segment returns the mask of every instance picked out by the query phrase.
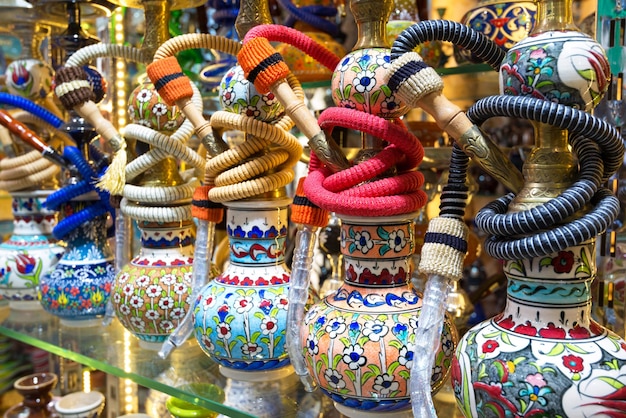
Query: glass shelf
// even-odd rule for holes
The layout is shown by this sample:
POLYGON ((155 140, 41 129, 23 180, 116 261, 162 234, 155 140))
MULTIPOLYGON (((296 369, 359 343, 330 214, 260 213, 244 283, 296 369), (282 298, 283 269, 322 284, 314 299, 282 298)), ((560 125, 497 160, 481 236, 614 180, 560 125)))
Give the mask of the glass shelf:
MULTIPOLYGON (((331 400, 318 390, 312 393, 306 392, 295 374, 279 381, 243 382, 224 378, 219 372, 218 366, 202 352, 193 338, 173 351, 166 360, 159 358, 156 352, 140 347, 136 338, 126 331, 116 318, 110 326, 74 327, 63 326, 57 318, 42 310, 32 311, 21 311, 9 310, 5 301, 0 301, 0 333, 17 340, 120 378, 130 379, 140 385, 210 409, 232 418, 276 417, 339 418, 343 417, 334 407, 331 400), (224 403, 218 403, 192 390, 193 386, 175 386, 172 382, 197 382, 200 377, 202 383, 214 384, 225 391, 224 403)), ((454 397, 450 388, 446 385, 435 398, 437 410, 448 418, 463 417, 455 406, 454 397)))
POLYGON ((258 411, 267 403, 282 417, 298 416, 303 412, 298 410, 302 397, 311 397, 307 405, 321 405, 323 395, 305 393, 296 377, 279 382, 265 382, 257 383, 235 382, 221 376, 217 365, 204 354, 193 339, 174 350, 166 360, 158 357, 157 352, 140 347, 136 338, 126 331, 116 318, 110 326, 70 327, 62 325, 58 318, 42 310, 34 311, 11 311, 8 316, 0 314, 0 333, 17 340, 120 378, 128 378, 140 385, 191 402, 234 418, 248 418, 258 416, 253 412, 258 411), (223 404, 219 403, 183 388, 169 386, 168 381, 195 381, 200 375, 203 383, 211 383, 225 390, 226 399, 223 404), (242 399, 248 401, 244 406, 242 399), (277 399, 282 400, 278 406, 277 399))

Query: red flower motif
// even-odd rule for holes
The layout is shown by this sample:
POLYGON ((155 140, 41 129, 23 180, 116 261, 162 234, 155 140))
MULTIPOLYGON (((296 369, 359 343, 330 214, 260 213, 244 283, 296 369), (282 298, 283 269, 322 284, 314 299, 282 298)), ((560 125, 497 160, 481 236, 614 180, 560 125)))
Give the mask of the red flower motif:
POLYGON ((537 334, 537 329, 533 326, 532 326, 530 321, 526 321, 526 323, 524 324, 517 325, 514 330, 514 332, 516 332, 520 334, 531 336, 536 336, 537 334))
POLYGON ((246 286, 252 286, 254 284, 253 280, 248 277, 246 277, 241 281, 241 285, 246 286))
POLYGON ((556 327, 554 323, 550 322, 546 328, 539 329, 539 335, 545 338, 560 339, 566 339, 566 331, 560 327, 556 327))
POLYGON ((559 251, 556 257, 553 258, 551 263, 556 273, 568 273, 571 271, 574 261, 574 253, 571 251, 559 251))
POLYGON ((451 366, 451 379, 454 385, 456 385, 460 387, 462 383, 462 373, 460 365, 458 360, 455 355, 452 359, 451 366))
POLYGON ((568 331, 568 332, 571 338, 577 339, 581 339, 590 338, 590 331, 587 329, 578 325, 577 325, 568 331))
POLYGON ((31 274, 35 269, 36 263, 37 265, 37 260, 33 257, 27 254, 20 253, 15 256, 16 267, 19 273, 24 274, 31 274))
POLYGON ((565 355, 567 356, 563 356, 563 365, 569 369, 572 373, 577 373, 581 372, 584 368, 583 363, 583 359, 580 357, 573 355, 565 355))
POLYGON ((355 282, 357 279, 357 275, 354 269, 354 267, 353 265, 349 265, 348 269, 346 271, 346 278, 350 281, 355 282))
POLYGON ((260 277, 255 281, 255 285, 260 286, 265 286, 269 285, 269 282, 265 279, 261 277, 260 277))
POLYGON ((482 348, 483 353, 491 353, 496 350, 499 346, 499 343, 496 341, 491 339, 486 341, 483 343, 482 348))
POLYGON ((509 315, 507 318, 496 320, 497 324, 503 328, 510 330, 511 329, 515 326, 515 322, 512 319, 512 315, 509 315))
POLYGON ((70 291, 70 294, 75 297, 80 293, 80 290, 76 287, 72 287, 70 291))
POLYGON ((41 288, 42 294, 47 294, 49 290, 49 286, 47 285, 43 285, 41 288))

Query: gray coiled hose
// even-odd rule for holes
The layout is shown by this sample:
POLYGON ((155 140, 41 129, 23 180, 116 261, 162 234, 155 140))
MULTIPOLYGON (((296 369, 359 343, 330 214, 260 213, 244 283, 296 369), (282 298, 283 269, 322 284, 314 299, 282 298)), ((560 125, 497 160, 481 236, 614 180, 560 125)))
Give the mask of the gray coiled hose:
POLYGON ((475 123, 479 124, 491 117, 498 116, 514 117, 548 124, 568 131, 570 142, 579 159, 580 179, 559 196, 531 210, 505 214, 514 196, 510 194, 491 203, 478 213, 475 219, 477 227, 490 234, 484 246, 486 252, 494 258, 509 260, 530 258, 550 254, 581 243, 604 232, 619 215, 619 201, 611 192, 599 186, 622 166, 624 146, 619 132, 609 124, 587 113, 567 106, 530 97, 506 96, 492 96, 480 100, 468 110, 467 115, 475 123), (577 219, 562 225, 555 226, 590 202, 595 207, 577 219))
POLYGON ((428 41, 446 41, 463 48, 470 50, 475 56, 491 66, 494 70, 498 71, 501 63, 505 56, 505 51, 483 34, 474 30, 469 27, 458 22, 446 20, 426 20, 411 26, 398 35, 391 49, 391 60, 393 61, 403 54, 412 51, 419 45, 428 41))

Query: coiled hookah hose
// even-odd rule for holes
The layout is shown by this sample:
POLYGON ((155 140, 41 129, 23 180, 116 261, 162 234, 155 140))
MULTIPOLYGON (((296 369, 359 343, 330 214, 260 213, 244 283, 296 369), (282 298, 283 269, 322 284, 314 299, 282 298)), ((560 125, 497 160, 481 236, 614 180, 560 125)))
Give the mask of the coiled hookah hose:
POLYGON ((110 199, 109 193, 96 187, 96 183, 106 168, 106 164, 101 164, 107 161, 95 146, 90 146, 97 162, 97 171, 93 169, 77 147, 71 146, 65 146, 63 152, 63 157, 68 160, 70 164, 69 168, 72 173, 80 176, 81 180, 71 183, 48 196, 44 205, 51 210, 57 210, 67 203, 83 196, 96 194, 100 198, 92 200, 81 210, 64 217, 53 230, 53 235, 58 239, 63 239, 82 225, 96 218, 106 216, 109 212, 113 217, 116 213, 109 203, 110 199))
MULTIPOLYGON (((300 158, 302 147, 294 136, 288 132, 293 126, 291 119, 283 116, 271 124, 245 115, 222 111, 214 112, 209 123, 197 109, 189 105, 189 81, 180 71, 174 53, 189 48, 212 48, 236 55, 240 48, 239 44, 224 38, 201 34, 175 37, 163 44, 157 51, 154 62, 148 66, 148 73, 166 102, 176 104, 194 124, 198 135, 207 149, 209 158, 206 165, 205 186, 197 191, 195 205, 205 207, 196 213, 203 235, 213 237, 215 224, 224 215, 220 203, 243 199, 282 188, 294 180, 293 166, 300 158), (239 130, 248 134, 245 142, 229 149, 221 139, 214 139, 213 129, 239 130), (260 156, 256 155, 271 145, 276 145, 260 156)), ((172 348, 186 339, 193 330, 192 314, 190 312, 163 347, 159 355, 166 356, 172 348)), ((200 271, 207 271, 212 257, 212 245, 207 245, 198 241, 196 247, 206 254, 198 254, 197 262, 202 265, 200 271)), ((192 299, 196 297, 196 292, 202 287, 207 276, 197 273, 194 265, 194 281, 192 299)), ((296 80, 292 78, 292 82, 298 93, 298 97, 302 100, 303 92, 296 80)))
POLYGON ((570 145, 578 157, 580 169, 578 180, 558 196, 543 204, 525 211, 506 213, 514 194, 509 194, 491 203, 478 213, 475 219, 477 227, 488 233, 489 237, 485 243, 485 251, 492 257, 505 260, 522 259, 547 255, 584 242, 604 232, 617 217, 619 210, 619 200, 607 189, 600 186, 621 167, 623 161, 624 145, 619 132, 611 125, 585 112, 567 106, 529 97, 507 96, 492 96, 480 100, 468 110, 468 116, 478 124, 494 116, 509 116, 544 123, 568 131, 570 145), (591 202, 593 208, 576 219, 564 224, 558 225, 591 202))
MULTIPOLYGON (((607 191, 599 187, 600 183, 614 172, 622 164, 623 145, 616 130, 587 114, 565 106, 527 97, 496 97, 480 100, 467 114, 456 114, 469 121, 459 125, 464 128, 498 114, 543 122, 569 130, 572 147, 580 154, 581 178, 560 196, 543 205, 524 212, 504 215, 514 195, 508 195, 491 204, 477 215, 481 227, 493 234, 484 247, 491 256, 508 259, 544 255, 584 241, 603 231, 617 215, 620 203, 607 191), (554 228, 554 224, 580 209, 590 200, 597 207, 582 218, 567 225, 554 228), (526 237, 510 239, 519 234, 534 234, 526 237), (553 228, 544 232, 537 232, 545 228, 553 228), (598 145, 604 149, 601 153, 597 150, 598 145), (601 159, 606 159, 604 168, 601 159)), ((389 86, 412 107, 422 106, 456 141, 450 168, 456 179, 444 188, 439 217, 432 220, 426 235, 419 270, 429 276, 424 295, 424 303, 416 338, 416 343, 431 352, 436 340, 436 332, 443 320, 444 305, 441 301, 446 300, 450 280, 459 280, 463 257, 467 247, 463 220, 467 191, 462 190, 467 170, 468 156, 481 156, 473 149, 476 139, 484 140, 484 135, 478 131, 464 130, 448 123, 439 110, 424 101, 420 88, 424 84, 423 70, 427 68, 417 53, 410 52, 421 42, 436 40, 450 41, 469 50, 497 70, 504 57, 504 52, 481 34, 457 22, 445 21, 425 21, 412 26, 400 34, 392 48, 392 67, 388 73, 389 86)), ((423 389, 429 378, 427 372, 433 356, 425 356, 419 361, 413 363, 411 374, 411 397, 415 416, 436 417, 430 392, 423 389)), ((488 172, 512 174, 520 172, 499 169, 493 170, 489 159, 475 158, 488 172)), ((515 192, 519 190, 519 183, 508 187, 515 192)), ((495 176, 506 185, 502 176, 495 176)))
MULTIPOLYGON (((130 139, 137 140, 150 145, 151 149, 126 164, 126 141, 109 122, 104 119, 91 99, 94 93, 85 85, 82 65, 98 57, 114 57, 143 63, 147 61, 142 50, 117 45, 97 44, 82 48, 69 58, 66 66, 57 72, 58 86, 55 90, 64 106, 73 109, 88 121, 95 124, 99 134, 108 141, 115 153, 113 161, 98 185, 114 194, 123 196, 120 205, 121 215, 142 221, 153 222, 173 222, 191 218, 191 203, 194 191, 198 183, 195 172, 204 172, 204 161, 201 156, 185 145, 194 132, 191 121, 185 120, 173 134, 169 136, 148 127, 137 124, 130 124, 125 127, 125 136, 130 139), (185 162, 192 168, 189 172, 183 174, 183 184, 169 187, 145 187, 126 184, 170 155, 185 162)), ((198 90, 193 88, 190 103, 202 111, 202 101, 198 90)), ((112 305, 109 305, 104 323, 110 322, 114 316, 112 305)), ((120 253, 120 245, 117 245, 116 253, 120 253)), ((123 238, 117 237, 118 244, 123 238)), ((116 264, 121 268, 119 259, 116 264)))
POLYGON ((286 26, 293 26, 296 21, 301 21, 318 29, 328 34, 334 38, 340 38, 342 34, 340 27, 336 22, 328 19, 336 18, 338 11, 337 7, 324 5, 320 4, 297 6, 290 0, 277 0, 281 7, 288 12, 288 16, 284 24, 286 26))
MULTIPOLYGON (((8 156, 0 160, 0 189, 10 192, 37 188, 57 177, 62 165, 66 164, 65 159, 56 152, 52 147, 40 140, 37 135, 19 120, 25 119, 45 127, 53 127, 43 120, 33 116, 29 113, 20 112, 12 114, 0 109, 0 124, 27 144, 34 148, 33 150, 21 155, 8 156)), ((42 110, 39 106, 29 102, 33 106, 42 110)), ((5 149, 13 150, 6 144, 5 149)))
MULTIPOLYGON (((270 25, 260 25, 251 29, 244 38, 244 48, 238 57, 249 81, 253 82, 258 91, 263 92, 272 91, 302 132, 309 138, 312 149, 319 149, 326 143, 326 139, 313 116, 292 88, 290 80, 293 76, 279 54, 269 45, 270 41, 286 43, 301 50, 313 58, 332 72, 340 61, 339 57, 309 37, 293 29, 282 26, 270 25)), ((286 343, 291 363, 307 391, 313 391, 317 385, 308 372, 302 350, 302 345, 299 334, 304 317, 304 308, 309 295, 310 275, 317 229, 326 225, 328 218, 328 211, 315 204, 304 194, 304 177, 298 181, 296 193, 293 201, 291 219, 297 226, 288 297, 290 304, 287 315, 286 343)), ((347 167, 349 164, 335 143, 335 147, 331 152, 325 153, 323 158, 334 167, 338 165, 332 161, 338 160, 340 166, 347 167)), ((321 161, 313 155, 309 164, 309 174, 321 167, 321 161)))

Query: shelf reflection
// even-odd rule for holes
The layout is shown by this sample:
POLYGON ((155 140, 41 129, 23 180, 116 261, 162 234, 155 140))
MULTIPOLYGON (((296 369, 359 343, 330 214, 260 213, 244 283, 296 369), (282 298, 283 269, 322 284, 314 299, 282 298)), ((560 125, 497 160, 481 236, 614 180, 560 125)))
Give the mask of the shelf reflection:
MULTIPOLYGON (((146 412, 162 411, 168 396, 173 396, 218 412, 224 417, 241 418, 257 417, 262 418, 343 418, 335 409, 331 400, 318 391, 311 393, 306 392, 295 374, 278 381, 244 382, 224 378, 219 372, 218 366, 202 352, 195 340, 191 339, 173 351, 167 359, 160 359, 155 351, 142 349, 134 336, 130 340, 130 350, 124 350, 124 340, 128 341, 125 328, 116 320, 109 326, 71 327, 61 325, 59 319, 42 310, 32 311, 19 311, 11 310, 8 316, 0 317, 0 333, 25 343, 121 378, 128 378, 140 385, 152 389, 146 412), (218 403, 190 390, 192 381, 216 385, 224 390, 225 398, 223 403, 218 403)), ((454 404, 454 398, 449 387, 445 386, 435 399, 440 416, 454 418, 462 416, 454 404)))

